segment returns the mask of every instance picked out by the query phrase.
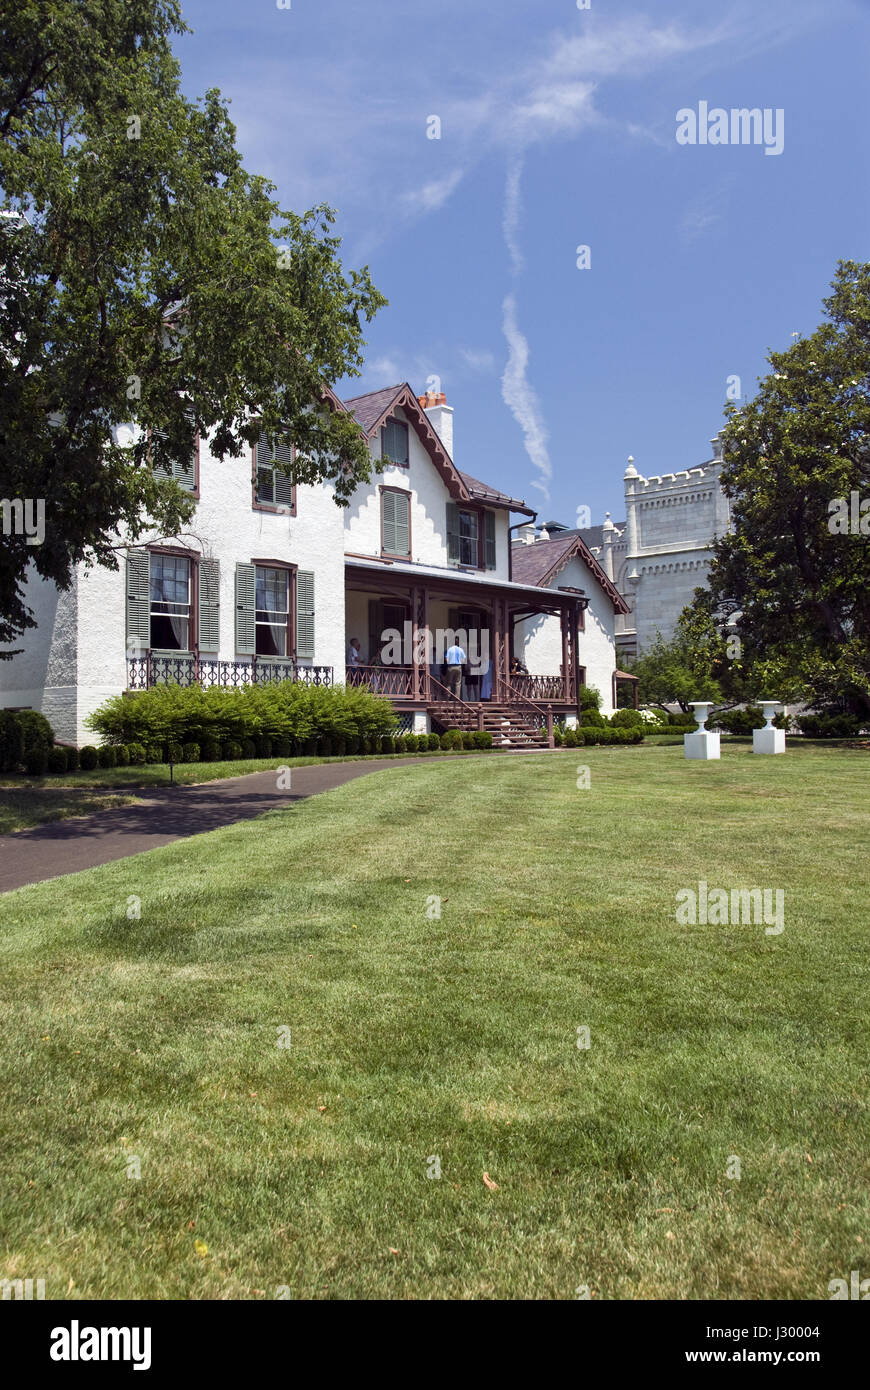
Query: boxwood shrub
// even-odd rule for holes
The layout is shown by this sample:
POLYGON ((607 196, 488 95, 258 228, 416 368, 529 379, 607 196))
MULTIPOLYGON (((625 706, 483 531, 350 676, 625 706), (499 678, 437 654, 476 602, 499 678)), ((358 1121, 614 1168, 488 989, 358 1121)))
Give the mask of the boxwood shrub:
POLYGON ((116 746, 116 766, 129 766, 130 762, 130 755, 127 745, 122 744, 116 746))
POLYGON ((610 722, 612 727, 643 727, 644 721, 639 711, 632 708, 618 709, 611 717, 610 722))
POLYGON ((25 752, 24 761, 27 773, 32 776, 43 776, 47 771, 50 750, 40 746, 33 746, 25 752))
POLYGON ((129 761, 131 765, 139 766, 145 763, 146 759, 146 751, 144 745, 134 741, 128 745, 129 761))
POLYGON ((54 745, 54 735, 48 720, 39 712, 31 710, 1 710, 0 715, 0 772, 16 772, 26 760, 26 754, 32 750, 41 749, 47 754, 54 745))
POLYGON ((96 747, 92 745, 84 745, 79 753, 79 761, 81 770, 85 771, 95 769, 98 765, 98 751, 96 747))
POLYGON ((221 750, 220 745, 215 739, 207 739, 202 744, 200 750, 200 757, 202 762, 212 762, 219 761, 221 757, 221 750))
POLYGON ((228 740, 224 746, 224 756, 226 760, 232 761, 241 759, 243 755, 242 745, 237 741, 233 740, 228 740))
POLYGON ((111 745, 101 745, 98 750, 98 762, 100 767, 106 769, 117 766, 117 754, 115 746, 111 745))
POLYGON ((68 746, 64 748, 67 755, 67 772, 74 772, 79 770, 80 762, 80 757, 79 750, 73 746, 68 746))
POLYGON ((187 742, 183 745, 183 761, 186 763, 199 763, 201 756, 201 752, 199 744, 191 741, 187 742))
POLYGON ((47 769, 49 773, 56 774, 62 774, 66 772, 68 768, 68 760, 66 747, 54 746, 49 751, 47 755, 47 769))
POLYGON ((463 748, 463 731, 459 729, 450 729, 441 735, 440 742, 442 749, 448 751, 463 748))
POLYGON ((184 754, 183 745, 176 741, 170 741, 166 750, 166 761, 171 764, 176 764, 184 761, 184 754))
POLYGON ((162 744, 151 744, 147 746, 146 759, 147 763, 151 765, 156 764, 160 764, 165 761, 164 750, 162 744))

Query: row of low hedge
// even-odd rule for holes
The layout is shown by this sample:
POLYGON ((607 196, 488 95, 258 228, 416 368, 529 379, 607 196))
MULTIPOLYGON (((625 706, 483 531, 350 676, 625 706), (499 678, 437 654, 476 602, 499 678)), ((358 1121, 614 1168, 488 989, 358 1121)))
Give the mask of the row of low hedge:
POLYGON ((218 744, 213 742, 202 748, 195 743, 144 746, 140 744, 105 744, 99 747, 88 745, 79 750, 60 746, 30 750, 22 761, 27 773, 34 776, 149 764, 209 762, 266 759, 298 755, 317 756, 357 756, 444 750, 489 750, 494 745, 490 732, 450 730, 445 733, 390 735, 361 739, 324 736, 306 741, 304 745, 292 747, 289 740, 249 739, 218 744))
POLYGON ((54 735, 48 720, 41 714, 32 710, 5 710, 0 710, 0 773, 16 772, 21 766, 26 766, 26 760, 30 754, 40 750, 47 754, 54 744, 54 735))
POLYGON ((243 745, 248 741, 269 740, 297 748, 320 738, 365 740, 395 734, 397 717, 388 699, 364 689, 314 686, 288 681, 238 689, 162 686, 109 699, 88 721, 104 743, 148 747, 195 744, 203 748, 232 743, 243 745))
POLYGON ((554 739, 556 746, 569 747, 600 745, 619 745, 638 744, 643 741, 644 729, 635 726, 623 727, 588 725, 575 729, 554 729, 554 739))

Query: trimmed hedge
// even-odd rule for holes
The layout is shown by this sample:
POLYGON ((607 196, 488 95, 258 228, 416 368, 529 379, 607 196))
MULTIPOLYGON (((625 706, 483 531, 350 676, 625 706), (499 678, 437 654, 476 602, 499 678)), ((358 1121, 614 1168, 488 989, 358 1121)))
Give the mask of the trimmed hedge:
POLYGON ((98 765, 99 760, 97 747, 90 745, 85 745, 80 751, 79 756, 80 768, 84 771, 94 770, 98 765))
POLYGON ((638 727, 643 728, 645 722, 639 711, 632 708, 618 709, 611 717, 610 721, 611 727, 638 727))
POLYGON ((857 716, 846 714, 821 715, 813 714, 799 716, 796 721, 802 734, 808 737, 819 738, 851 738, 857 736, 868 721, 857 716))
POLYGON ((47 755, 54 745, 54 735, 48 720, 39 712, 31 710, 0 710, 0 772, 16 772, 26 761, 27 754, 33 750, 42 750, 47 755))
POLYGON ((49 751, 38 745, 25 751, 24 760, 27 773, 32 776, 44 776, 48 768, 49 751))
POLYGON ((66 748, 58 746, 54 746, 47 754, 47 772, 54 774, 63 774, 67 772, 68 768, 68 757, 66 748))
POLYGON ((301 682, 278 682, 239 689, 163 686, 111 698, 89 718, 89 725, 110 744, 139 742, 146 746, 193 742, 202 747, 208 743, 255 743, 251 757, 272 755, 258 752, 268 741, 273 753, 279 741, 289 742, 294 753, 311 751, 312 742, 322 738, 364 739, 394 734, 396 714, 386 698, 358 688, 309 686, 301 682))

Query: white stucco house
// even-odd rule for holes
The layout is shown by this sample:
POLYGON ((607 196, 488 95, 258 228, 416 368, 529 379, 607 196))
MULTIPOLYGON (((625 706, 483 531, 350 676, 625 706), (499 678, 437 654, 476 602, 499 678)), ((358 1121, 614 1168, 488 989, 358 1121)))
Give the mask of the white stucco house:
POLYGON ((247 457, 218 461, 200 438, 192 458, 178 461, 173 474, 196 498, 194 517, 183 535, 167 537, 154 532, 121 549, 119 570, 78 567, 69 592, 34 578, 27 590, 38 625, 23 636, 20 655, 0 664, 0 706, 39 709, 49 718, 59 739, 80 745, 93 739, 86 719, 107 697, 166 681, 227 686, 282 679, 368 685, 391 698, 407 729, 487 728, 512 741, 543 742, 553 718, 576 719, 578 686, 586 681, 602 690, 604 710, 613 708, 614 618, 625 603, 581 541, 563 563, 531 564, 554 543, 538 538, 512 541, 512 531, 536 515, 525 503, 458 469, 453 460, 453 412, 443 395, 416 396, 407 382, 342 402, 329 393, 331 408, 351 412, 367 439, 372 458, 371 480, 357 488, 346 508, 336 506, 330 485, 294 485, 291 449, 273 450, 264 435, 247 457), (458 694, 447 689, 442 663, 446 634, 459 630, 474 657, 458 694))

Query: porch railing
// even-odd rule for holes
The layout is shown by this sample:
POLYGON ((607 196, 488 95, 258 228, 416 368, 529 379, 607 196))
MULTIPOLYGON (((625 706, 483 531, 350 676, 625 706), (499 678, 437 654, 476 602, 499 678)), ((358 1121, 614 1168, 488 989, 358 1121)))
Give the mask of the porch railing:
POLYGON ((296 662, 253 658, 249 661, 225 661, 198 657, 193 654, 161 655, 148 652, 140 657, 128 658, 128 690, 141 690, 164 684, 191 686, 237 688, 283 681, 293 681, 312 685, 329 686, 333 685, 333 668, 326 666, 306 666, 296 662))
POLYGON ((549 747, 554 747, 554 732, 552 708, 549 704, 545 707, 537 704, 522 694, 516 687, 517 676, 506 680, 496 675, 494 684, 499 693, 499 698, 506 700, 517 708, 516 716, 530 729, 546 729, 549 747))
POLYGON ((478 703, 474 704, 465 701, 434 677, 430 676, 431 698, 434 704, 448 704, 451 709, 462 722, 458 727, 484 729, 484 715, 482 705, 478 703))
POLYGON ((568 698, 565 678, 561 675, 513 674, 510 678, 509 685, 518 695, 534 702, 567 702, 568 698))
POLYGON ((352 686, 366 686, 378 694, 393 698, 413 698, 413 666, 383 666, 359 665, 347 668, 347 685, 352 686))

